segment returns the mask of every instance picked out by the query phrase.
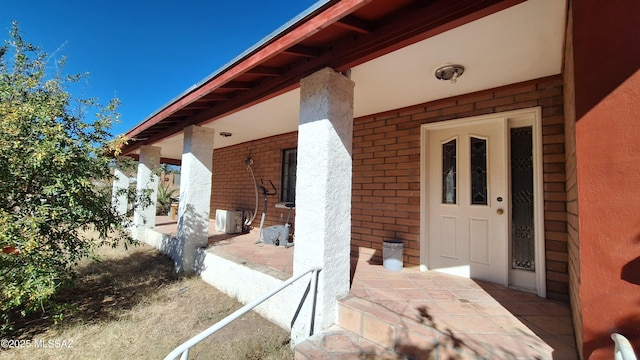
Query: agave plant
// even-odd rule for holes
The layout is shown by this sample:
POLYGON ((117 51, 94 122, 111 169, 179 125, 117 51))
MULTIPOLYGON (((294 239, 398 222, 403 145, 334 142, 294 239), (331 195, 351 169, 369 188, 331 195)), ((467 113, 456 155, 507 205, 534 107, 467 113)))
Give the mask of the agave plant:
POLYGON ((157 200, 156 215, 167 215, 169 212, 171 203, 171 199, 177 194, 177 189, 172 187, 169 185, 164 185, 160 184, 158 190, 157 196, 157 200))

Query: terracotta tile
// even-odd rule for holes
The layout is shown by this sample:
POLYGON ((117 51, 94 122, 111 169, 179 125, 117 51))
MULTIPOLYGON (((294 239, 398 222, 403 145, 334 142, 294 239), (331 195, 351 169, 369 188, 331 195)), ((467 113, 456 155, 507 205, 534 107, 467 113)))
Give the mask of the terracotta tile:
POLYGON ((356 271, 356 278, 361 279, 359 280, 379 279, 383 279, 384 277, 380 274, 376 272, 359 272, 357 268, 356 271))
POLYGON ((475 359, 480 358, 484 359, 488 358, 490 351, 486 343, 477 340, 478 334, 450 333, 445 337, 441 337, 440 340, 447 348, 457 351, 464 358, 469 358, 470 355, 475 359))
POLYGON ((493 298, 485 292, 481 290, 465 289, 452 289, 450 290, 460 301, 467 302, 474 302, 493 301, 493 298))
POLYGON ((401 360, 401 358, 388 349, 387 349, 366 339, 362 338, 360 340, 360 360, 401 360))
POLYGON ((430 290, 426 293, 434 300, 441 300, 452 301, 457 300, 456 296, 448 290, 430 290))
POLYGON ((440 332, 432 327, 426 323, 421 323, 412 321, 408 321, 403 325, 402 329, 398 330, 398 334, 403 334, 409 332, 418 336, 418 335, 425 338, 436 340, 440 336, 440 332))
POLYGON ((394 290, 389 288, 375 288, 371 289, 367 289, 369 296, 370 300, 402 300, 401 296, 394 290))
POLYGON ((361 351, 359 350, 355 352, 336 353, 332 354, 331 360, 361 360, 362 358, 361 351))
POLYGON ((488 358, 493 359, 552 359, 552 349, 547 345, 539 340, 521 336, 501 335, 477 335, 478 341, 485 342, 490 353, 488 358))
POLYGON ((469 283, 460 281, 455 281, 450 283, 440 280, 439 282, 441 283, 443 287, 452 291, 476 291, 481 292, 486 294, 486 292, 482 289, 476 286, 473 282, 469 283))
POLYGON ((539 327, 544 331, 549 334, 558 335, 565 335, 573 333, 573 329, 571 324, 557 317, 549 316, 525 316, 523 318, 539 327))
POLYGON ((396 293, 403 299, 407 299, 415 301, 424 300, 430 299, 430 298, 427 294, 427 293, 420 289, 413 287, 414 288, 409 288, 395 289, 396 293))
POLYGON ((566 360, 577 360, 577 355, 575 347, 573 344, 569 345, 562 340, 555 336, 542 336, 541 338, 551 347, 553 348, 553 352, 554 358, 566 360))
POLYGON ((426 338, 418 334, 411 332, 405 332, 397 339, 395 346, 395 351, 405 358, 414 359, 431 359, 435 350, 436 346, 435 338, 426 338))
POLYGON ((324 351, 317 348, 313 346, 308 342, 304 342, 296 346, 295 359, 298 360, 328 360, 329 358, 328 354, 324 351))
POLYGON ((576 345, 576 340, 574 335, 572 334, 570 335, 557 335, 554 337, 558 339, 568 346, 575 349, 576 345))
POLYGON ((390 286, 395 289, 410 289, 415 288, 415 284, 412 282, 408 280, 404 279, 399 279, 397 280, 391 280, 390 282, 390 286))
POLYGON ((405 275, 401 272, 397 272, 386 270, 381 272, 380 271, 380 275, 384 278, 390 281, 407 280, 406 279, 405 275))
POLYGON ((350 293, 356 296, 362 297, 366 297, 368 296, 368 292, 363 288, 353 288, 352 286, 350 293))
POLYGON ((502 329, 500 332, 508 334, 518 334, 530 336, 536 336, 535 333, 517 318, 507 313, 506 313, 501 316, 495 316, 487 317, 487 319, 491 321, 502 329))
POLYGON ((466 327, 458 321, 458 316, 445 314, 441 315, 434 315, 432 319, 432 327, 440 332, 445 333, 449 331, 457 332, 466 330, 466 327))
POLYGON ((458 329, 459 330, 466 333, 474 333, 478 334, 487 333, 504 333, 503 328, 499 324, 495 322, 493 317, 489 318, 484 316, 474 315, 462 315, 458 316, 455 316, 456 321, 461 325, 458 329))
POLYGON ((372 309, 367 311, 364 316, 370 316, 374 317, 379 320, 394 325, 401 321, 401 315, 395 313, 391 311, 380 305, 376 305, 376 307, 372 309))
POLYGON ((545 302, 541 302, 527 303, 532 309, 537 310, 539 315, 560 316, 570 318, 571 315, 569 306, 570 305, 556 302, 549 301, 545 302))
POLYGON ((361 298, 353 297, 348 297, 348 298, 343 301, 342 300, 343 305, 351 307, 358 310, 362 310, 366 311, 375 309, 375 304, 367 300, 361 298))
POLYGON ((367 288, 376 288, 387 289, 391 288, 391 282, 386 280, 371 279, 366 282, 367 286, 367 288))
POLYGON ((394 343, 396 335, 395 334, 395 328, 391 325, 385 322, 379 320, 371 316, 365 315, 363 321, 363 337, 373 342, 388 348, 392 347, 394 343))
POLYGON ((468 303, 462 303, 458 301, 453 301, 451 302, 440 302, 438 305, 440 309, 442 309, 441 313, 445 313, 453 315, 478 315, 479 313, 476 308, 472 304, 468 303))
POLYGON ((361 312, 345 306, 339 305, 338 310, 338 322, 340 326, 348 330, 360 335, 362 334, 362 314, 361 312))
POLYGON ((355 335, 347 332, 338 332, 334 333, 329 333, 323 336, 322 342, 322 348, 328 352, 358 352, 359 348, 358 340, 357 340, 355 335))
POLYGON ((443 290, 444 288, 438 281, 431 279, 413 279, 414 284, 419 288, 427 290, 443 290))
MULTIPOLYGON (((473 303, 469 304, 476 309, 480 314, 487 315, 500 315, 508 312, 502 304, 498 302, 494 301, 486 302, 473 303)), ((512 314, 515 316, 517 314, 512 314)))

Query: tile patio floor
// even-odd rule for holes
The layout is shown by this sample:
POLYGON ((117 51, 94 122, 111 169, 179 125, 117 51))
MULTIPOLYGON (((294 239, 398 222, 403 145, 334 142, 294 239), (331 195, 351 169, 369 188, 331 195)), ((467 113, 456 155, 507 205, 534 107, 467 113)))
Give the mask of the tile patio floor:
MULTIPOLYGON (((297 347, 296 359, 547 359, 570 360, 577 359, 572 323, 568 304, 544 299, 532 294, 511 289, 498 285, 435 272, 420 272, 417 267, 405 267, 400 271, 387 271, 380 263, 362 257, 352 260, 352 284, 350 294, 339 303, 339 324, 321 336, 316 336, 297 347)), ((230 235, 216 232, 213 220, 210 224, 209 251, 235 261, 261 267, 284 280, 292 275, 293 249, 264 244, 255 244, 258 234, 256 230, 244 235, 230 235)), ((157 217, 156 231, 175 234, 176 224, 167 217, 157 217)))

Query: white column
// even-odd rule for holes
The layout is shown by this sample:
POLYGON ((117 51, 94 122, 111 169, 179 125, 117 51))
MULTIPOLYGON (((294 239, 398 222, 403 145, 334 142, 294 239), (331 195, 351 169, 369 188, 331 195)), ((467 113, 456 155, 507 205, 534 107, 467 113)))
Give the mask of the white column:
POLYGON ((178 212, 178 229, 177 233, 179 252, 182 256, 181 262, 172 254, 178 271, 190 273, 198 270, 200 266, 198 258, 198 249, 207 246, 208 240, 208 231, 210 208, 210 200, 212 184, 212 164, 215 129, 207 128, 193 125, 184 128, 183 152, 181 164, 180 191, 180 198, 178 212))
POLYGON ((129 176, 119 167, 117 163, 114 169, 114 174, 112 192, 112 207, 116 209, 117 214, 124 216, 126 216, 128 208, 128 203, 127 190, 130 183, 129 176))
MULTIPOLYGON (((314 328, 316 333, 332 325, 337 319, 337 300, 349 293, 351 217, 352 160, 353 116, 353 94, 354 84, 351 80, 329 68, 325 68, 300 81, 300 122, 299 126, 296 195, 296 228, 294 254, 294 274, 301 272, 314 265, 323 266, 319 278, 314 328)), ((292 340, 295 345, 305 339, 308 330, 311 296, 307 296, 303 306, 292 327, 292 340)))
POLYGON ((146 233, 146 229, 155 227, 156 206, 159 178, 157 174, 157 170, 160 164, 161 148, 157 147, 144 145, 140 147, 140 154, 137 174, 136 193, 138 197, 148 191, 149 199, 150 203, 145 206, 137 205, 134 211, 134 230, 133 232, 134 238, 140 241, 145 241, 144 236, 146 233))

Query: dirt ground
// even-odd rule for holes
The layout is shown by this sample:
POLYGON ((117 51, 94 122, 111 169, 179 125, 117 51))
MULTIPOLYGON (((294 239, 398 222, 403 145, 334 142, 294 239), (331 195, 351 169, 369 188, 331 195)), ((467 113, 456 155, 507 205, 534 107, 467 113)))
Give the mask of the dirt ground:
MULTIPOLYGON (((80 266, 77 287, 62 292, 57 300, 68 304, 64 320, 56 326, 50 314, 41 314, 22 321, 15 333, 10 336, 0 349, 0 359, 162 359, 175 347, 242 306, 236 301, 220 292, 197 277, 179 277, 175 274, 171 260, 148 246, 140 245, 126 250, 122 247, 100 249, 101 262, 86 262, 80 266)), ((189 359, 294 359, 288 341, 289 333, 251 311, 192 349, 189 359)))

